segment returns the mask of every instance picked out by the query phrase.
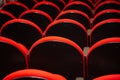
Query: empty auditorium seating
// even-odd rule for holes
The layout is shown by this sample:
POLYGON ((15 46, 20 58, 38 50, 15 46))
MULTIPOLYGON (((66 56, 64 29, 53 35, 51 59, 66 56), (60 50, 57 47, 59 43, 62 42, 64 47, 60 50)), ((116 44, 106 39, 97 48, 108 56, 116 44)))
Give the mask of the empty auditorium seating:
POLYGON ((81 1, 75 1, 68 3, 64 8, 64 10, 79 10, 84 12, 90 17, 92 17, 92 8, 87 4, 81 1))
POLYGON ((107 10, 103 10, 101 11, 93 17, 92 23, 93 25, 91 26, 93 26, 101 21, 108 19, 114 18, 119 19, 120 19, 120 10, 112 9, 105 9, 107 10))
POLYGON ((108 20, 104 20, 100 22, 94 26, 93 27, 90 34, 90 40, 92 46, 95 42, 96 42, 102 39, 112 37, 120 37, 120 19, 106 19, 108 20))
MULTIPOLYGON (((120 37, 113 37, 111 38, 104 39, 100 41, 99 41, 91 47, 90 46, 90 50, 88 52, 86 59, 86 61, 88 69, 87 72, 88 70, 87 74, 88 80, 93 80, 93 78, 94 78, 105 75, 110 74, 116 74, 120 73, 120 63, 119 65, 120 57, 120 53, 119 55, 120 51, 120 37)), ((102 80, 104 80, 103 78, 102 80)))
POLYGON ((0 29, 1 27, 4 23, 8 21, 16 18, 15 16, 14 16, 10 13, 4 10, 0 10, 0 29))
POLYGON ((75 10, 66 10, 62 12, 55 18, 58 19, 72 19, 77 21, 84 25, 86 29, 87 29, 91 28, 90 19, 88 15, 81 11, 75 10))
POLYGON ((2 78, 3 78, 7 75, 17 70, 23 69, 27 68, 27 56, 26 55, 28 51, 22 44, 18 44, 18 43, 10 39, 3 37, 0 36, 0 74, 1 72, 0 76, 0 80, 2 80, 2 78))
POLYGON ((120 74, 108 74, 110 75, 106 75, 98 77, 92 80, 120 80, 120 74))
POLYGON ((7 22, 2 26, 0 31, 1 35, 7 37, 16 41, 17 42, 21 43, 27 47, 28 48, 30 48, 33 43, 37 40, 42 37, 42 30, 35 24, 27 20, 21 19, 15 19, 11 20, 7 22))
POLYGON ((0 54, 3 54, 0 57, 0 62, 2 63, 0 66, 0 80, 1 80, 6 76, 5 80, 50 80, 65 80, 103 80, 107 77, 103 77, 108 75, 110 80, 111 75, 120 74, 120 68, 119 70, 120 64, 119 65, 120 57, 119 59, 120 47, 120 0, 0 0, 0 54), (6 45, 12 46, 13 47, 2 49, 7 46, 3 46, 6 45), (17 49, 17 51, 14 51, 13 48, 17 49), (41 74, 37 75, 36 76, 36 72, 41 74), (12 76, 8 78, 9 75, 13 75, 12 76), (42 73, 47 73, 47 75, 42 73), (52 75, 52 77, 48 75, 52 75), (12 59, 9 61, 7 60, 12 59), (20 54, 20 59, 19 57, 20 54))
POLYGON ((31 21, 37 24, 42 30, 43 32, 46 28, 53 20, 46 12, 39 10, 28 10, 26 11, 25 11, 21 14, 19 18, 26 19, 31 21))
POLYGON ((49 14, 54 20, 55 18, 60 12, 61 11, 59 7, 55 4, 49 1, 43 1, 39 2, 33 6, 33 9, 42 10, 49 14))
POLYGON ((109 1, 105 1, 101 3, 95 7, 94 12, 96 14, 101 11, 103 10, 110 9, 115 9, 120 10, 120 2, 118 2, 113 0, 111 1, 107 0, 109 1))
POLYGON ((50 24, 48 26, 43 34, 45 36, 59 36, 67 38, 72 40, 78 44, 82 49, 86 46, 87 46, 87 37, 88 39, 87 35, 87 31, 85 27, 80 23, 74 20, 70 19, 58 19, 60 20, 56 20, 50 24))
POLYGON ((83 64, 84 59, 84 55, 81 48, 75 43, 72 41, 68 39, 60 37, 54 36, 48 36, 50 37, 45 37, 40 39, 34 43, 30 49, 29 54, 28 52, 29 64, 29 68, 44 70, 52 73, 59 74, 63 76, 68 80, 75 80, 76 77, 82 77, 82 79, 84 75, 83 73, 84 69, 83 71, 84 62, 83 64))
POLYGON ((25 11, 28 10, 28 7, 23 4, 19 2, 10 2, 8 3, 4 5, 3 5, 1 9, 4 10, 5 10, 9 12, 15 16, 15 17, 19 17, 20 14, 25 11))
POLYGON ((41 70, 33 69, 25 69, 23 70, 19 70, 12 73, 6 76, 3 80, 47 80, 45 79, 50 80, 67 80, 65 78, 57 74, 53 74, 49 72, 41 70))

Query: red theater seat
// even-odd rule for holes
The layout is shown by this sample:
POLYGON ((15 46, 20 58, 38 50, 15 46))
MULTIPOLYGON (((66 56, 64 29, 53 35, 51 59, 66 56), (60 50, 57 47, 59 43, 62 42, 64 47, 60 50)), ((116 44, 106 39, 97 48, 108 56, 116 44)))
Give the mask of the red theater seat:
POLYGON ((66 10, 62 12, 55 18, 58 19, 70 19, 75 20, 79 22, 84 25, 86 29, 89 29, 91 25, 90 23, 90 19, 88 15, 81 11, 75 10, 66 10))
POLYGON ((61 11, 59 7, 55 4, 49 1, 40 1, 42 2, 38 2, 35 6, 34 4, 33 9, 41 10, 46 12, 47 13, 54 19, 55 19, 55 18, 60 12, 61 11))
POLYGON ((93 0, 72 0, 73 2, 76 1, 81 1, 86 3, 93 9, 94 9, 94 5, 92 1, 93 0))
POLYGON ((119 3, 119 0, 97 0, 95 4, 96 4, 96 6, 105 1, 118 1, 119 3))
POLYGON ((65 6, 64 10, 78 10, 84 12, 91 18, 92 16, 92 9, 87 3, 80 1, 74 1, 69 3, 65 6))
POLYGON ((53 74, 49 72, 41 70, 33 69, 25 69, 23 70, 19 70, 12 73, 6 76, 3 80, 47 80, 45 79, 50 80, 67 80, 65 78, 57 74, 53 74))
POLYGON ((84 59, 84 55, 81 48, 75 43, 72 41, 68 39, 60 37, 54 36, 48 36, 50 37, 45 37, 40 39, 34 43, 30 49, 29 54, 28 52, 29 60, 29 68, 44 70, 50 72, 57 74, 59 74, 63 76, 68 80, 75 80, 76 77, 83 77, 83 73, 84 69, 83 71, 84 62, 83 64, 84 59))
POLYGON ((96 14, 93 18, 92 22, 93 26, 98 23, 104 20, 113 18, 120 19, 120 10, 112 9, 105 9, 107 10, 103 10, 96 14))
POLYGON ((120 10, 120 2, 116 1, 112 0, 114 1, 105 1, 101 3, 95 7, 94 12, 96 14, 101 11, 103 10, 110 9, 115 9, 120 10))
POLYGON ((35 0, 15 0, 18 2, 22 3, 28 7, 30 9, 36 4, 35 0))
POLYGON ((20 18, 32 21, 33 22, 39 26, 42 30, 43 32, 46 28, 53 20, 50 16, 50 14, 49 16, 46 12, 39 10, 28 10, 24 12, 20 15, 19 19, 20 18))
POLYGON ((120 37, 120 19, 106 19, 108 20, 104 20, 100 22, 94 26, 93 27, 90 34, 90 40, 92 46, 95 42, 96 42, 102 39, 112 37, 120 37))
POLYGON ((12 20, 11 20, 7 22, 2 26, 0 31, 1 35, 9 38, 15 40, 15 41, 20 43, 24 45, 28 48, 30 48, 33 43, 37 40, 42 37, 42 32, 40 28, 35 24, 30 21, 22 19, 14 19, 12 20))
MULTIPOLYGON (((64 0, 44 0, 42 1, 47 1, 51 2, 55 4, 62 10, 64 7, 66 3, 65 4, 64 0)), ((40 2, 42 0, 37 0, 37 2, 40 2)))
POLYGON ((98 77, 92 80, 120 80, 120 74, 108 74, 110 75, 106 75, 98 77))
POLYGON ((64 0, 46 0, 54 3, 62 10, 65 6, 65 4, 64 0))
POLYGON ((17 70, 24 69, 26 69, 28 65, 27 62, 27 53, 28 51, 23 45, 19 44, 16 42, 10 39, 3 37, 0 36, 0 74, 1 72, 0 76, 0 80, 2 80, 2 78, 3 78, 7 75, 17 70))
POLYGON ((50 24, 49 24, 44 33, 44 36, 59 36, 64 37, 70 39, 78 44, 82 49, 86 46, 87 46, 87 38, 88 40, 87 32, 86 28, 80 23, 74 20, 70 19, 60 19, 55 21, 50 24))
POLYGON ((16 18, 15 16, 8 12, 4 10, 0 10, 0 29, 4 23, 8 21, 16 18))
MULTIPOLYGON (((91 47, 90 48, 87 55, 86 59, 87 67, 87 74, 88 80, 92 80, 97 77, 109 74, 116 74, 120 73, 120 63, 119 65, 120 57, 120 37, 113 37, 111 38, 104 39, 100 41, 99 41, 96 43, 91 47)), ((103 80, 105 79, 100 79, 103 80)), ((114 80, 116 80, 115 78, 114 80)))
POLYGON ((3 5, 1 9, 4 10, 5 10, 9 12, 14 15, 14 16, 18 18, 21 13, 29 9, 28 8, 28 7, 23 4, 19 2, 8 2, 10 3, 5 3, 7 4, 3 5))

